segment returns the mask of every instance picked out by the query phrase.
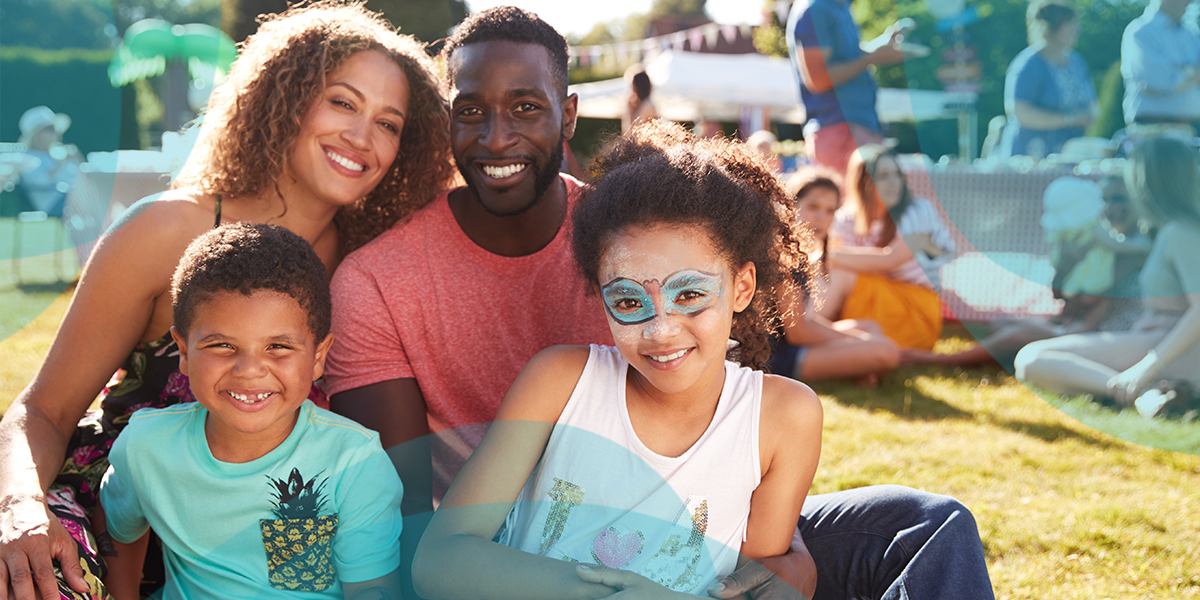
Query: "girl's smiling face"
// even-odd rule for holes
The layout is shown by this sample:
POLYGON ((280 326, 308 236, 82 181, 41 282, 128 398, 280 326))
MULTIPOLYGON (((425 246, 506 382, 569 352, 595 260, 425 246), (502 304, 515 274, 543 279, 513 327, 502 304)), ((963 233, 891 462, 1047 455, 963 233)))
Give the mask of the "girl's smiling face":
POLYGON ((600 294, 618 350, 637 372, 641 380, 660 392, 671 394, 685 391, 706 378, 723 377, 725 355, 734 313, 746 309, 753 295, 755 283, 755 267, 750 263, 733 272, 713 244, 706 230, 699 226, 658 225, 626 229, 612 238, 600 260, 600 294))

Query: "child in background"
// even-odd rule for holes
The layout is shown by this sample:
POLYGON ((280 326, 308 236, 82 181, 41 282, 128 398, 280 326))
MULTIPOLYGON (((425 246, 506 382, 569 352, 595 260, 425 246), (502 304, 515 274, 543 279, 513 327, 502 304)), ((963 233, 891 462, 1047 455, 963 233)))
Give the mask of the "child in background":
POLYGON ((574 215, 572 244, 576 260, 607 314, 617 347, 553 347, 534 357, 510 389, 488 434, 459 474, 421 540, 412 570, 418 594, 433 599, 489 597, 494 600, 607 596, 621 589, 633 594, 701 595, 745 557, 756 559, 785 553, 815 472, 820 449, 822 410, 815 393, 798 381, 762 374, 777 316, 777 298, 796 287, 791 274, 805 267, 806 257, 793 225, 795 212, 777 178, 741 144, 721 139, 695 139, 677 125, 651 122, 612 142, 595 162, 600 179, 583 197, 574 215))
POLYGON ((101 485, 96 527, 113 538, 118 553, 106 559, 111 570, 104 582, 117 600, 137 599, 147 527, 161 538, 167 574, 165 598, 258 598, 294 596, 340 598, 383 591, 399 597, 400 480, 374 432, 315 406, 306 397, 313 381, 322 375, 325 357, 333 338, 329 332, 331 304, 325 267, 307 242, 284 228, 271 225, 230 224, 215 229, 191 242, 172 281, 174 327, 170 330, 180 349, 180 365, 198 402, 138 411, 111 450, 111 465, 101 485))
MULTIPOLYGON (((770 362, 772 372, 805 381, 833 378, 860 378, 865 385, 876 385, 880 376, 898 366, 900 354, 895 344, 885 336, 874 322, 867 320, 845 320, 833 322, 817 314, 812 305, 812 296, 804 295, 790 301, 790 318, 785 319, 782 338, 777 343, 770 362)), ((809 256, 818 258, 819 276, 814 279, 812 287, 819 290, 827 285, 825 259, 829 230, 841 202, 841 190, 832 171, 820 166, 801 167, 787 182, 788 196, 794 199, 798 219, 810 229, 820 248, 809 256)))

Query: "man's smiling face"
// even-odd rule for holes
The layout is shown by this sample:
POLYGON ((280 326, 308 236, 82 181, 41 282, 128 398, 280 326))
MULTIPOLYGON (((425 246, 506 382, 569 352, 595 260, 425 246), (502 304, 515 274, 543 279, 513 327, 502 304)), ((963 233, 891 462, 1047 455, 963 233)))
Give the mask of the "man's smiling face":
POLYGON ((453 151, 457 165, 473 195, 487 212, 495 216, 515 216, 533 208, 557 178, 563 151, 563 141, 573 135, 576 103, 573 98, 565 98, 547 50, 538 44, 488 40, 456 48, 449 59, 454 81, 451 128, 453 151))

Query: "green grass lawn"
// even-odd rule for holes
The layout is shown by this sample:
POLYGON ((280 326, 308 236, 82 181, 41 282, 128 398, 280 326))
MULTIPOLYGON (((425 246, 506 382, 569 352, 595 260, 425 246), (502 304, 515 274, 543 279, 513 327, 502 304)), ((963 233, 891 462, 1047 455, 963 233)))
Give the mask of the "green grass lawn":
MULTIPOLYGON (((813 488, 814 494, 882 483, 901 484, 957 497, 974 512, 982 537, 998 599, 1200 598, 1200 456, 1200 424, 1144 420, 1135 413, 1113 413, 1080 399, 1060 401, 1061 412, 998 368, 905 367, 887 376, 876 390, 841 382, 817 382, 813 386, 822 397, 826 418, 822 459, 813 488), (1080 420, 1154 445, 1189 450, 1192 454, 1154 449, 1126 442, 1084 425, 1080 420)), ((35 370, 67 305, 66 293, 48 303, 46 297, 10 289, 0 292, 0 324, 19 320, 12 312, 50 306, 28 326, 0 341, 0 411, 5 409, 35 370)), ((951 326, 937 348, 944 353, 960 349, 971 341, 964 327, 951 326)))

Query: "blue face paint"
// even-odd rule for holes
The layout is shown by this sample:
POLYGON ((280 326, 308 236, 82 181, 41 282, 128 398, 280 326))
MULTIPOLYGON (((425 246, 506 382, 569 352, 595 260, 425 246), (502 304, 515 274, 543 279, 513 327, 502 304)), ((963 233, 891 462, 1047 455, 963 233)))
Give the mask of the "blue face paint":
POLYGON ((686 270, 671 274, 662 285, 657 280, 637 281, 622 277, 614 279, 601 287, 601 293, 608 315, 621 325, 633 325, 648 322, 660 314, 674 314, 695 316, 714 305, 723 290, 721 276, 693 270, 686 270))

